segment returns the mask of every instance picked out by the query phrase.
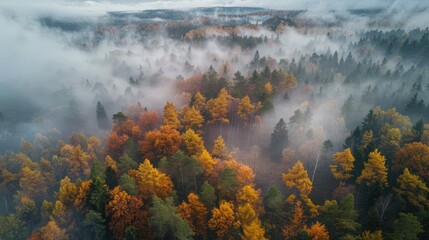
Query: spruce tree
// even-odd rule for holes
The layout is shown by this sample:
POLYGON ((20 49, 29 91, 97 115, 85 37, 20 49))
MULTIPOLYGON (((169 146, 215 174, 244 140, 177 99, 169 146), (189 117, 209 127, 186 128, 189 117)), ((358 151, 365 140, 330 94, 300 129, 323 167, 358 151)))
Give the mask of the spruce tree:
POLYGON ((271 160, 280 162, 282 158, 282 152, 284 148, 288 145, 288 133, 287 129, 286 124, 282 118, 281 118, 279 122, 276 125, 272 134, 271 133, 270 150, 270 154, 271 160))
POLYGON ((100 128, 104 129, 108 129, 109 127, 109 122, 107 116, 107 115, 103 106, 99 100, 97 103, 96 111, 97 123, 100 128))

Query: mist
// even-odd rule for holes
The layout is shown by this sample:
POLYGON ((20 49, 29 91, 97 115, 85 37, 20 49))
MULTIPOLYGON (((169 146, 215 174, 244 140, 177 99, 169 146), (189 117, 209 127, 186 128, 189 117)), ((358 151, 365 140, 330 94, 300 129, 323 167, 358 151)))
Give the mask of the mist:
MULTIPOLYGON (((101 209, 90 209, 100 214, 112 239, 124 238, 125 230, 120 233, 104 222, 113 221, 108 215, 108 204, 117 189, 143 200, 139 209, 151 214, 159 196, 145 196, 136 173, 146 159, 170 179, 174 188, 167 194, 176 207, 192 192, 199 193, 205 183, 214 185, 215 199, 209 209, 228 201, 241 206, 234 195, 244 186, 255 187, 267 212, 254 210, 263 223, 276 225, 265 233, 275 240, 282 236, 280 222, 288 222, 293 206, 294 196, 302 199, 306 214, 316 210, 327 211, 322 206, 327 199, 341 200, 349 193, 356 197, 356 206, 364 231, 368 228, 364 223, 372 208, 394 194, 393 188, 400 173, 392 167, 400 149, 417 142, 429 145, 429 3, 422 1, 389 0, 337 1, 214 0, 86 1, 19 1, 0 2, 0 67, 0 179, 17 174, 10 186, 0 191, 5 193, 0 208, 0 214, 18 216, 27 197, 34 197, 38 215, 27 228, 38 234, 46 230, 40 230, 49 220, 42 217, 42 200, 60 201, 55 193, 66 178, 83 191, 86 181, 102 181, 106 186, 106 201, 101 209), (281 216, 276 214, 261 196, 270 194, 273 186, 284 186, 284 173, 288 173, 302 163, 314 188, 310 196, 315 204, 288 187, 280 189, 279 194, 290 197, 282 199, 281 216), (386 157, 389 170, 389 188, 373 193, 371 188, 355 183, 369 159, 368 154, 379 149, 386 157), (334 153, 340 153, 348 148, 357 161, 349 181, 339 179, 331 174, 334 153), (22 175, 24 167, 43 174, 44 182, 53 181, 42 198, 28 195, 22 175), (202 151, 190 151, 184 139, 191 129, 201 140, 202 151), (237 186, 225 194, 221 179, 229 174, 230 169, 237 179, 237 186), (199 127, 185 125, 185 113, 193 109, 202 119, 199 127), (178 136, 169 138, 168 147, 156 145, 152 138, 166 133, 178 136), (200 163, 203 150, 212 158, 214 173, 208 173, 207 166, 200 163), (79 151, 89 159, 87 163, 71 164, 73 157, 79 151), (173 114, 179 123, 169 123, 167 110, 171 102, 174 106, 173 114), (133 178, 136 194, 120 181, 133 178), (196 104, 198 93, 206 98, 202 107, 196 104), (225 150, 218 146, 221 137, 225 144, 225 150), (242 109, 248 97, 248 113, 242 109), (281 140, 275 139, 278 132, 282 133, 281 140), (201 166, 191 168, 196 160, 201 166), (44 175, 52 167, 52 175, 44 175), (183 166, 190 168, 185 175, 183 166), (361 200, 368 195, 374 199, 361 200)), ((48 214, 70 238, 79 237, 91 239, 93 233, 82 233, 89 208, 72 216, 78 227, 72 229, 68 223, 60 223, 53 210, 48 214)), ((398 214, 397 206, 383 223, 383 231, 388 232, 398 214)), ((176 236, 169 231, 158 239, 176 236)), ((337 239, 342 234, 333 232, 332 238, 337 239)), ((149 223, 148 231, 157 232, 149 223)), ((403 204, 395 198, 394 204, 403 204)), ((138 235, 147 230, 138 229, 138 235)), ((214 228, 209 238, 215 236, 214 228)))
MULTIPOLYGON (((303 56, 307 58, 313 54, 326 54, 338 52, 338 59, 347 57, 348 52, 354 53, 357 63, 363 57, 352 45, 359 41, 365 29, 381 29, 385 31, 398 26, 407 29, 424 26, 427 22, 419 21, 420 15, 425 13, 427 5, 417 2, 406 4, 398 0, 392 4, 388 1, 365 1, 358 4, 350 3, 333 4, 329 2, 299 1, 280 4, 268 1, 263 3, 230 1, 151 1, 143 3, 125 1, 116 3, 83 1, 36 2, 29 5, 20 1, 12 3, 3 2, 0 23, 4 33, 0 40, 1 46, 5 46, 0 57, 1 65, 6 66, 2 74, 2 111, 7 122, 17 131, 16 139, 29 138, 37 132, 57 128, 66 133, 77 131, 100 134, 95 124, 95 105, 99 101, 104 104, 109 115, 123 110, 130 104, 138 102, 147 107, 160 110, 165 102, 177 100, 173 87, 176 77, 180 76, 186 79, 196 72, 204 72, 211 66, 220 72, 223 64, 228 63, 234 71, 239 71, 248 76, 252 73, 249 65, 256 50, 264 57, 271 58, 278 62, 282 59, 299 61, 303 56), (156 8, 181 9, 216 6, 238 7, 243 5, 276 9, 306 10, 295 17, 296 21, 303 21, 313 27, 304 30, 303 25, 274 31, 263 25, 253 28, 234 26, 237 36, 266 39, 249 47, 225 44, 222 39, 231 35, 217 31, 204 33, 209 37, 197 39, 169 34, 169 27, 145 34, 141 32, 135 24, 141 19, 134 14, 139 11, 156 8), (86 117, 78 129, 70 129, 61 122, 61 114, 65 114, 71 101, 76 103, 78 113, 86 117), (31 110, 25 114, 12 107, 16 98, 31 110), (354 9, 378 9, 368 15, 350 12, 354 9), (138 87, 129 84, 130 77, 142 81, 138 87), (184 71, 184 62, 189 62, 193 69, 184 71), (127 15, 121 18, 111 15, 112 11, 127 15), (320 24, 333 25, 329 28, 321 27, 320 24), (11 117, 22 114, 22 120, 11 117), (130 23, 130 28, 124 29, 126 22, 130 23), (115 31, 108 34, 108 27, 115 31)), ((309 99, 296 93, 287 104, 276 100, 273 113, 264 115, 267 133, 279 118, 289 119, 294 111, 309 99)), ((336 80, 324 93, 321 102, 335 101, 338 109, 349 95, 356 92, 355 86, 351 89, 341 83, 344 79, 336 75, 336 80)), ((195 14, 216 18, 221 10, 207 11, 196 9, 195 14)), ((384 53, 375 48, 372 54, 374 61, 382 61, 384 53)), ((313 121, 325 119, 324 113, 318 112, 313 121)), ((268 16, 261 16, 256 22, 262 23, 268 16)), ((405 69, 414 63, 404 63, 405 69)), ((148 19, 150 24, 160 21, 148 19)), ((390 66, 397 66, 392 58, 390 66)), ((200 25, 198 18, 193 24, 200 25)))

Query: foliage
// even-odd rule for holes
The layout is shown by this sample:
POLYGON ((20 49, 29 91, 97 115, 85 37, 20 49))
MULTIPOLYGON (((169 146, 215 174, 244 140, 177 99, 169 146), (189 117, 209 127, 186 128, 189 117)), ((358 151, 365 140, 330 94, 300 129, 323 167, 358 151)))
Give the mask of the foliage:
POLYGON ((176 207, 174 206, 172 198, 168 198, 164 200, 157 198, 153 198, 153 205, 149 208, 150 218, 150 224, 153 230, 153 235, 161 239, 170 238, 182 240, 187 239, 192 239, 195 233, 193 232, 189 222, 181 218, 179 214, 176 213, 176 207))

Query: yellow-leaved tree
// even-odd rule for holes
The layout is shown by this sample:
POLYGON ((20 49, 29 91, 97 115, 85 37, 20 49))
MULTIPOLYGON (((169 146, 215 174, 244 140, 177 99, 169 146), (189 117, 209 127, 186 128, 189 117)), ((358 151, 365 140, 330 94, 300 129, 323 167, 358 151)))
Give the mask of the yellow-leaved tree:
POLYGON ((346 148, 343 152, 338 152, 333 155, 333 162, 330 166, 331 171, 335 178, 340 181, 340 186, 344 186, 345 185, 345 181, 352 177, 351 173, 354 167, 354 163, 355 159, 351 152, 350 148, 346 148))
POLYGON ((164 126, 168 126, 172 129, 176 129, 177 130, 181 128, 180 122, 177 115, 178 115, 177 112, 176 108, 174 104, 168 101, 164 107, 163 120, 163 124, 164 126))
POLYGON ((214 231, 215 231, 218 238, 222 238, 229 235, 231 230, 237 228, 240 224, 236 217, 236 215, 234 211, 234 206, 233 204, 229 202, 224 201, 220 203, 219 208, 215 207, 212 211, 212 216, 208 223, 209 228, 214 231))
POLYGON ((129 174, 135 177, 139 190, 139 196, 144 199, 154 196, 164 199, 169 196, 173 188, 173 184, 170 178, 165 174, 159 171, 155 168, 153 166, 148 159, 145 159, 143 163, 139 165, 138 171, 130 171, 129 174))
POLYGON ((204 144, 202 138, 191 129, 187 129, 185 133, 182 136, 182 140, 185 146, 185 152, 188 156, 192 156, 195 155, 195 156, 199 157, 205 148, 204 149, 204 144))
POLYGON ((243 122, 246 127, 250 122, 253 112, 254 114, 255 107, 251 102, 249 97, 247 95, 243 97, 238 105, 237 110, 237 114, 242 122, 243 122))
POLYGON ((325 225, 318 222, 314 223, 313 223, 309 229, 307 229, 307 233, 312 239, 313 240, 329 240, 329 235, 325 225))
POLYGON ((361 184, 363 181, 369 187, 378 187, 382 188, 387 187, 388 183, 387 182, 387 169, 385 163, 386 159, 377 149, 369 154, 368 162, 364 163, 364 168, 361 174, 357 179, 357 183, 361 184))
MULTIPOLYGON (((300 198, 310 209, 311 214, 314 216, 318 214, 318 208, 312 201, 308 196, 312 190, 312 183, 308 176, 308 174, 303 165, 301 161, 299 161, 285 174, 283 174, 283 180, 287 188, 291 189, 295 189, 298 193, 300 198)), ((288 203, 294 203, 297 197, 295 194, 291 194, 288 198, 288 203)))
POLYGON ((75 200, 78 195, 79 191, 78 187, 73 183, 71 182, 70 178, 66 177, 60 181, 60 186, 58 194, 58 200, 59 200, 65 205, 69 207, 69 206, 73 205, 75 200))
POLYGON ((221 160, 226 160, 230 157, 227 149, 223 138, 221 137, 223 136, 218 136, 218 137, 215 141, 212 151, 212 156, 218 158, 223 159, 221 160))
POLYGON ((203 169, 205 177, 214 177, 215 172, 215 168, 217 164, 217 163, 211 156, 208 151, 204 149, 198 159, 199 162, 203 169))
POLYGON ((242 226, 243 230, 242 239, 245 240, 265 240, 268 238, 265 238, 265 231, 263 227, 262 228, 261 223, 259 220, 255 220, 250 223, 250 224, 242 226))
POLYGON ((246 204, 246 203, 250 204, 259 216, 264 212, 261 196, 260 198, 260 190, 256 190, 252 185, 245 185, 237 194, 237 203, 242 204, 246 204))
POLYGON ((423 210, 429 207, 429 203, 428 199, 429 189, 423 181, 421 181, 418 175, 411 174, 407 167, 405 168, 402 175, 399 176, 397 180, 399 186, 395 190, 397 193, 409 202, 414 206, 418 208, 423 210))
POLYGON ((373 232, 368 231, 364 231, 362 234, 362 235, 361 239, 364 240, 383 240, 382 231, 380 230, 373 232))
POLYGON ((229 119, 227 118, 228 108, 228 103, 230 96, 225 88, 222 88, 217 97, 208 101, 207 102, 207 109, 211 115, 211 119, 208 123, 214 123, 218 122, 222 124, 223 123, 229 123, 229 119))
POLYGON ((52 220, 48 222, 48 224, 40 229, 41 233, 41 238, 45 240, 65 240, 69 239, 69 238, 66 233, 66 230, 59 227, 55 221, 52 220))
POLYGON ((193 99, 191 103, 192 107, 193 107, 197 110, 201 112, 206 108, 206 98, 199 92, 198 92, 194 95, 193 99))
POLYGON ((186 107, 183 109, 182 124, 184 129, 192 129, 197 132, 201 134, 201 130, 204 120, 204 119, 199 110, 198 110, 193 106, 191 107, 186 107))

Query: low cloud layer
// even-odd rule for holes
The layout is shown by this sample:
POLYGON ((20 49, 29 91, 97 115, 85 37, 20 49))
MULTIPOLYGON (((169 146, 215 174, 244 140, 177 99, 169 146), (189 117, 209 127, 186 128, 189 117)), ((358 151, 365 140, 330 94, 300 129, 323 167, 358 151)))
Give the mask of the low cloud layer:
MULTIPOLYGON (((234 71, 240 70, 245 75, 249 75, 247 65, 251 60, 256 49, 247 50, 238 48, 229 49, 215 40, 208 40, 205 45, 194 45, 189 59, 188 55, 189 42, 168 38, 165 32, 159 31, 142 42, 132 31, 125 33, 119 44, 113 39, 102 39, 98 45, 83 49, 76 45, 75 39, 95 38, 93 29, 74 32, 65 32, 55 28, 48 28, 40 23, 40 17, 52 17, 96 24, 105 20, 107 12, 118 11, 138 11, 150 9, 175 8, 183 9, 197 7, 224 6, 240 6, 290 10, 302 9, 307 10, 302 17, 310 19, 315 22, 328 22, 341 23, 336 27, 331 28, 347 35, 347 41, 333 41, 327 37, 326 29, 322 29, 318 32, 304 32, 291 28, 277 37, 281 47, 274 47, 268 43, 261 43, 256 46, 262 56, 269 56, 278 60, 282 58, 299 60, 300 56, 309 56, 314 52, 319 54, 338 51, 340 58, 346 56, 350 42, 358 40, 355 33, 368 28, 373 18, 366 15, 350 14, 349 9, 385 9, 374 18, 381 22, 386 19, 393 20, 393 24, 386 28, 399 26, 404 28, 425 27, 429 25, 427 16, 428 4, 418 1, 389 1, 385 0, 373 1, 322 1, 308 0, 300 1, 254 0, 250 1, 230 0, 221 1, 217 0, 137 1, 49 1, 0 1, 0 45, 2 49, 0 56, 0 65, 3 66, 0 78, 0 110, 8 112, 10 99, 20 99, 23 105, 43 113, 44 119, 36 114, 17 127, 24 133, 38 132, 38 127, 52 125, 48 118, 66 109, 70 101, 74 99, 79 105, 83 115, 87 116, 92 123, 85 127, 89 128, 93 127, 95 116, 94 112, 97 101, 103 100, 109 115, 121 110, 129 104, 139 101, 145 106, 161 108, 166 100, 174 100, 174 95, 170 90, 171 84, 179 74, 188 77, 182 67, 187 60, 197 70, 204 72, 212 64, 218 72, 224 63, 228 62, 234 71), (162 70, 162 75, 165 81, 160 85, 148 83, 138 88, 129 88, 128 77, 138 77, 141 69, 146 79, 150 80, 162 70), (61 102, 57 98, 64 91, 70 92, 71 97, 61 102), (101 84, 106 89, 101 93, 93 89, 101 84)), ((276 113, 272 120, 267 120, 267 132, 280 117, 289 118, 300 103, 299 99, 293 105, 278 109, 289 114, 276 113)), ((242 28, 240 34, 248 36, 276 39, 276 34, 265 29, 251 30, 242 28)), ((341 97, 341 101, 350 94, 346 92, 341 97)))

